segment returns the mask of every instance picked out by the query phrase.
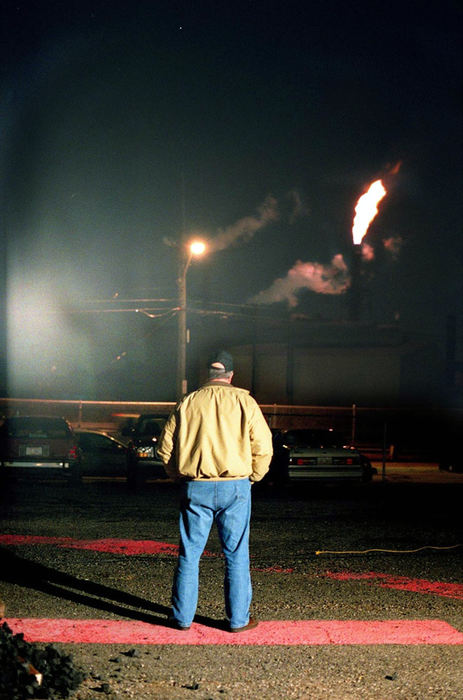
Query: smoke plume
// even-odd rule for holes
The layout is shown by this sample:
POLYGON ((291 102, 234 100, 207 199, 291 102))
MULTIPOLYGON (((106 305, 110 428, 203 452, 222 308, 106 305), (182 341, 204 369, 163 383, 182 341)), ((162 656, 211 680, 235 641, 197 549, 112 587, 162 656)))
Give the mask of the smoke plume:
POLYGON ((318 293, 336 295, 344 293, 351 283, 347 267, 343 258, 342 254, 336 254, 329 265, 318 263, 297 261, 284 278, 277 278, 268 289, 260 292, 249 300, 248 303, 259 304, 268 304, 286 301, 290 307, 296 307, 298 302, 297 293, 304 288, 318 293))
POLYGON ((363 242, 362 243, 362 260, 368 262, 372 261, 374 259, 375 255, 374 249, 369 243, 363 242))
POLYGON ((287 199, 290 205, 291 209, 289 213, 288 219, 290 224, 294 224, 299 219, 308 215, 309 211, 307 207, 303 201, 300 194, 297 190, 291 190, 287 195, 287 199))
MULTIPOLYGON (((252 239, 256 232, 280 219, 293 224, 301 218, 308 215, 309 211, 297 190, 291 190, 280 202, 270 194, 257 209, 257 213, 240 219, 233 224, 223 229, 219 228, 215 234, 203 229, 195 228, 188 231, 188 238, 206 239, 208 243, 208 251, 213 252, 220 251, 240 242, 247 242, 252 239)), ((164 236, 163 241, 166 246, 177 248, 179 244, 177 240, 164 236)))
MULTIPOLYGON (((403 243, 403 238, 400 236, 391 236, 382 240, 383 247, 391 256, 393 260, 397 260, 399 256, 403 243)), ((375 250, 371 244, 362 241, 362 260, 365 262, 372 262, 375 258, 375 250)))
POLYGON ((279 217, 278 204, 275 198, 269 195, 257 209, 257 214, 244 217, 228 227, 224 229, 220 229, 215 237, 211 238, 209 242, 210 251, 216 251, 223 250, 228 247, 239 241, 249 241, 258 230, 277 220, 279 217))
POLYGON ((388 238, 383 240, 383 244, 385 249, 391 254, 394 259, 397 259, 401 249, 403 242, 402 236, 392 236, 388 238))

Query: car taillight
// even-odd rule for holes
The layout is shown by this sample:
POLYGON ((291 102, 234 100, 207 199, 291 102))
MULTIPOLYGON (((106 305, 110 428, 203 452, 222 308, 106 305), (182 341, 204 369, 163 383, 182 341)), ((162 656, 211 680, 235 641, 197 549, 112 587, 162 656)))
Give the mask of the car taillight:
POLYGON ((68 458, 72 460, 73 459, 78 459, 78 451, 77 446, 72 446, 74 447, 71 447, 68 453, 68 458))
POLYGON ((348 457, 346 458, 342 457, 343 458, 339 457, 333 459, 333 464, 339 465, 343 464, 348 465, 352 465, 359 464, 359 461, 357 457, 348 457))
POLYGON ((152 446, 141 446, 137 448, 137 456, 142 459, 147 459, 154 458, 155 456, 154 447, 152 446))

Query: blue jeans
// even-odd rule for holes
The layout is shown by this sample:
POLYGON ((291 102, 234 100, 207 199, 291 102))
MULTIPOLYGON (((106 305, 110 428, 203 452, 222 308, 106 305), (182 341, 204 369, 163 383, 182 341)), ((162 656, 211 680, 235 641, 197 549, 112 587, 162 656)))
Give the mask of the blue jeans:
POLYGON ((251 485, 249 479, 237 479, 228 481, 191 481, 183 483, 181 487, 180 522, 180 545, 178 562, 174 578, 172 593, 172 610, 174 619, 182 626, 189 626, 193 620, 197 605, 199 581, 199 561, 206 545, 213 522, 216 522, 225 560, 225 570, 224 589, 226 614, 232 627, 239 627, 247 625, 249 620, 249 611, 252 595, 249 560, 249 531, 251 508, 251 485))

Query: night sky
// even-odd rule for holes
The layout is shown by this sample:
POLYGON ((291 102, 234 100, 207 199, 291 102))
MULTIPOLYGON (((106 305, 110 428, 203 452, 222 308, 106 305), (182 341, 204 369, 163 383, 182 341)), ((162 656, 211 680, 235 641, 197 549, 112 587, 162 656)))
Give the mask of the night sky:
POLYGON ((171 2, 115 1, 1 2, 2 156, 2 224, 7 240, 6 261, 10 390, 17 393, 51 372, 61 374, 104 371, 119 353, 132 351, 134 314, 89 314, 98 299, 167 299, 165 309, 175 303, 175 249, 165 241, 178 241, 182 233, 196 232, 208 240, 211 252, 188 270, 188 295, 202 305, 257 304, 267 313, 293 313, 335 321, 346 319, 345 292, 350 282, 354 206, 369 184, 380 177, 388 191, 366 236, 362 267, 368 322, 399 325, 418 336, 443 337, 449 313, 463 319, 462 154, 462 4, 454 0, 419 2, 171 2))

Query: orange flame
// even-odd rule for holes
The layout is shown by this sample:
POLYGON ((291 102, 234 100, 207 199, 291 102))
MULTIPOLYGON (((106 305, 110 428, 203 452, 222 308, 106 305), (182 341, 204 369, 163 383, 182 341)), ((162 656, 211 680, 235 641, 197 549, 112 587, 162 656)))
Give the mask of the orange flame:
POLYGON ((372 220, 374 219, 378 212, 378 206, 381 200, 383 199, 387 192, 381 180, 377 180, 371 184, 367 192, 360 197, 355 208, 355 215, 352 229, 353 241, 355 245, 359 245, 362 241, 372 220))

